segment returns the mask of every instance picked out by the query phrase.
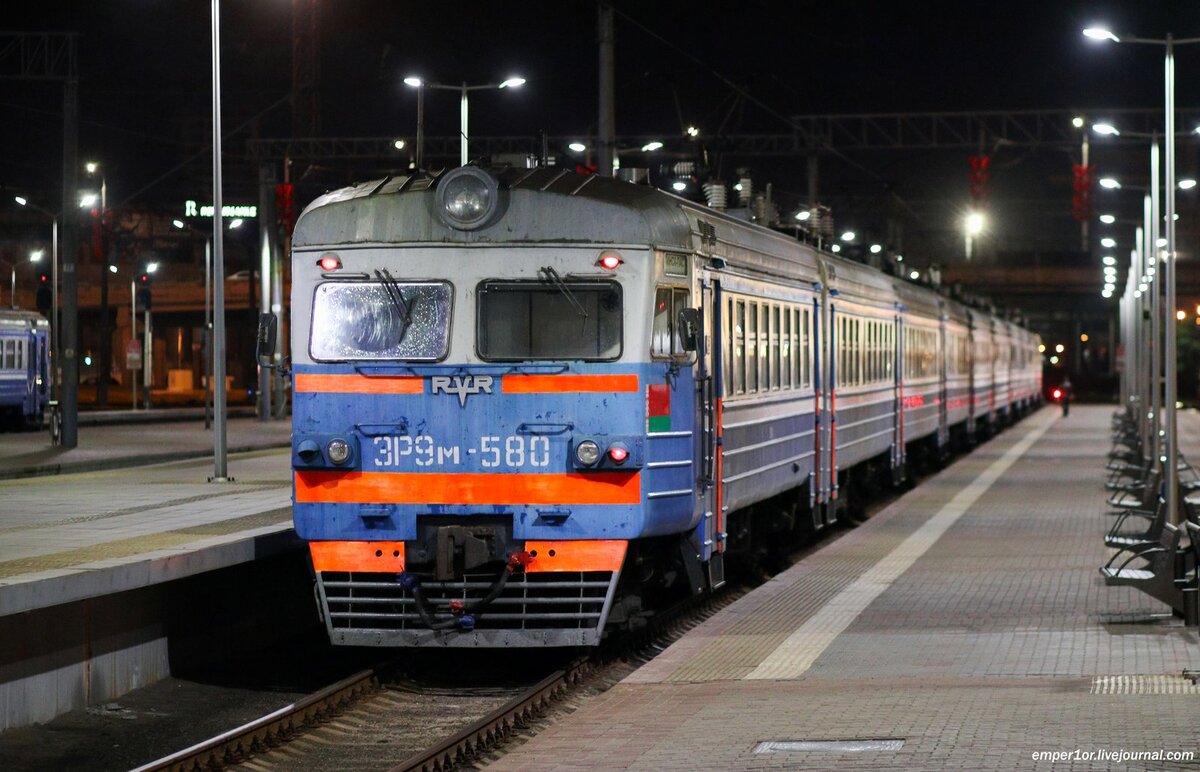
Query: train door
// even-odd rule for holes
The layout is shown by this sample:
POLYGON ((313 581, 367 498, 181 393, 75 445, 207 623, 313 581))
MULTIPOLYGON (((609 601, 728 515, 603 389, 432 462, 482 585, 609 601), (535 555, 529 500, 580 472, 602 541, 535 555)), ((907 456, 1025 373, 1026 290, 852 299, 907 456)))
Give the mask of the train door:
POLYGON ((947 326, 947 315, 944 310, 944 303, 939 303, 938 353, 939 365, 938 412, 938 423, 937 442, 939 449, 946 447, 949 441, 949 433, 947 409, 948 399, 948 390, 947 381, 948 373, 947 362, 950 355, 947 326))
POLYGON ((979 382, 976 376, 976 370, 980 335, 977 316, 971 312, 968 316, 968 338, 966 367, 968 376, 968 397, 967 401, 968 411, 966 422, 966 432, 968 441, 973 443, 976 431, 977 399, 979 382))
POLYGON ((698 441, 695 456, 699 460, 698 479, 701 518, 697 535, 702 560, 707 561, 709 586, 714 589, 724 584, 724 556, 727 530, 722 487, 722 399, 724 386, 722 354, 723 339, 722 298, 720 281, 711 272, 699 271, 701 341, 697 341, 696 373, 698 441))
POLYGON ((818 529, 836 520, 836 414, 836 356, 838 349, 836 341, 836 290, 830 285, 836 278, 836 266, 821 260, 819 264, 822 281, 818 287, 819 293, 814 299, 812 356, 813 364, 816 457, 813 485, 815 492, 813 510, 813 525, 818 529))
POLYGON ((899 305, 892 324, 893 346, 892 344, 894 397, 893 401, 894 427, 892 460, 893 479, 897 484, 906 478, 905 468, 906 458, 904 423, 904 374, 903 370, 904 356, 904 331, 902 309, 899 305))

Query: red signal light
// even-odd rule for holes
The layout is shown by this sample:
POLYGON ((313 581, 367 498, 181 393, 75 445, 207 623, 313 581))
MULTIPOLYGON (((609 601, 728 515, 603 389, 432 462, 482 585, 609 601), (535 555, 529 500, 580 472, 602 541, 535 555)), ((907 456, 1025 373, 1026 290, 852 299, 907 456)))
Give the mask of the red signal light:
POLYGON ((628 457, 629 452, 626 448, 614 445, 608 449, 608 455, 613 462, 617 464, 623 464, 628 457))
POLYGON ((1061 399, 1062 395, 1062 390, 1058 388, 1054 388, 1052 392, 1052 398, 1057 401, 1061 399))
POLYGON ((332 271, 340 269, 342 266, 340 259, 334 256, 324 256, 318 260, 318 266, 325 271, 332 271))

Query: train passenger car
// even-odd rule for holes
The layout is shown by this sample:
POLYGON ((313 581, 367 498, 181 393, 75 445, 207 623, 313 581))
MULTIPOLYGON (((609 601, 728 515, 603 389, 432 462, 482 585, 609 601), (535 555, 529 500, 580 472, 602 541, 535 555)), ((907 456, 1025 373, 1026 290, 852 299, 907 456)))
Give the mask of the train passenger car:
POLYGON ((947 300, 943 307, 945 354, 945 386, 944 395, 948 440, 959 448, 966 448, 970 441, 969 423, 972 413, 971 394, 972 364, 970 343, 971 339, 970 317, 967 308, 958 302, 947 300))
POLYGON ((818 251, 786 236, 645 186, 547 168, 528 170, 468 166, 437 175, 388 178, 333 192, 312 203, 299 218, 293 238, 292 306, 294 515, 297 533, 308 540, 322 614, 333 643, 380 646, 573 646, 598 644, 607 623, 632 621, 646 596, 683 586, 697 593, 723 584, 725 555, 752 548, 780 529, 823 526, 837 517, 851 473, 868 467, 902 477, 907 449, 926 439, 944 446, 951 423, 967 420, 970 405, 992 405, 992 370, 990 313, 952 309, 937 293, 818 251), (987 390, 978 404, 962 389, 976 377, 987 390), (965 352, 982 357, 972 371, 965 352), (948 366, 949 349, 964 353, 948 366))
MULTIPOLYGON (((900 305, 893 279, 867 266, 824 255, 826 325, 830 332, 827 370, 829 403, 828 437, 830 474, 824 486, 817 486, 820 498, 837 498, 848 479, 847 470, 870 460, 886 461, 889 468, 899 469, 903 461, 903 432, 910 426, 920 432, 919 424, 897 418, 897 402, 907 399, 896 372, 896 342, 903 333, 905 315, 900 305)), ((830 521, 836 513, 836 507, 826 507, 825 522, 830 521)), ((937 410, 931 399, 930 408, 937 410)))
POLYGON ((42 426, 49 403, 49 321, 37 313, 15 309, 0 310, 0 419, 7 424, 27 428, 42 426))

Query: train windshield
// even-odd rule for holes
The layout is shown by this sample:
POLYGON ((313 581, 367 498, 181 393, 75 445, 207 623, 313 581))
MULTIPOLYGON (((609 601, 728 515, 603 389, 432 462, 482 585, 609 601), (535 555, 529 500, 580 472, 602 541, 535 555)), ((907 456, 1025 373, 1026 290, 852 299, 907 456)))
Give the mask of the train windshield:
POLYGON ((484 360, 565 360, 610 361, 619 358, 622 348, 622 297, 619 284, 609 281, 559 281, 553 282, 488 281, 480 285, 478 293, 478 353, 484 360))
POLYGON ((310 354, 315 361, 379 360, 436 361, 447 356, 452 302, 452 288, 447 282, 391 282, 330 282, 319 285, 315 292, 311 327, 310 354))

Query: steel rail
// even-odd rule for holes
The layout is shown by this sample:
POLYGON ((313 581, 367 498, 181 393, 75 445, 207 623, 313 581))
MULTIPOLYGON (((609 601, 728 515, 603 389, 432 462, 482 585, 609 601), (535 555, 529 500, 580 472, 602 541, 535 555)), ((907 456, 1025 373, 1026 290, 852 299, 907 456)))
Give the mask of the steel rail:
POLYGON ((579 682, 593 667, 590 658, 585 657, 552 674, 513 699, 437 745, 410 757, 400 764, 391 768, 388 772, 441 772, 449 769, 494 745, 515 729, 520 728, 563 695, 573 685, 579 682))
POLYGON ((192 746, 139 767, 131 772, 185 771, 211 769, 247 759, 254 753, 274 744, 307 727, 324 720, 330 714, 378 687, 377 671, 373 669, 357 673, 320 690, 290 705, 192 746))

